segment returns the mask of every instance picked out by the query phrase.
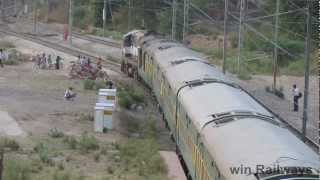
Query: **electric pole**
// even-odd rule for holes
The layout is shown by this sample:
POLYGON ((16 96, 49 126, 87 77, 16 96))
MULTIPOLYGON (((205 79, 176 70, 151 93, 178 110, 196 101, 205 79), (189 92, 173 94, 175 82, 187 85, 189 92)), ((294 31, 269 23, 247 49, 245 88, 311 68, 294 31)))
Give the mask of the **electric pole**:
POLYGON ((34 26, 33 30, 34 34, 37 34, 37 10, 38 12, 37 6, 37 2, 35 1, 33 1, 34 16, 34 26))
POLYGON ((308 105, 309 87, 309 77, 310 61, 310 57, 311 39, 311 0, 307 0, 307 14, 306 33, 306 39, 305 58, 306 58, 305 63, 305 80, 304 85, 305 83, 304 92, 304 97, 303 116, 303 120, 302 133, 305 139, 306 137, 306 127, 308 119, 308 105))
POLYGON ((14 0, 14 14, 17 18, 18 17, 17 12, 17 2, 18 1, 14 0))
POLYGON ((184 0, 184 16, 183 31, 183 41, 184 41, 188 32, 189 20, 189 12, 190 4, 190 0, 184 0))
POLYGON ((103 8, 104 6, 103 11, 103 37, 105 37, 106 31, 106 12, 107 6, 106 8, 107 4, 107 0, 104 0, 104 4, 103 8))
POLYGON ((3 170, 4 166, 3 168, 4 154, 3 149, 0 149, 0 180, 2 180, 3 172, 3 170))
POLYGON ((132 16, 131 12, 132 14, 132 4, 131 0, 128 0, 128 30, 132 29, 131 28, 131 17, 132 19, 131 15, 132 16))
POLYGON ((225 3, 224 18, 224 31, 223 46, 223 63, 222 68, 224 75, 226 72, 226 57, 227 41, 227 26, 228 10, 228 0, 225 0, 225 1, 224 5, 225 3))
POLYGON ((112 0, 108 0, 108 5, 111 19, 112 26, 113 28, 113 16, 111 2, 110 1, 112 0))
MULTIPOLYGON (((277 81, 276 81, 278 69, 278 50, 277 46, 274 46, 274 51, 273 72, 273 84, 272 89, 273 87, 273 92, 275 92, 277 86, 276 85, 277 81)), ((274 37, 274 41, 277 45, 278 43, 278 34, 279 18, 280 4, 280 0, 277 0, 276 5, 276 9, 275 24, 274 37)))
POLYGON ((72 45, 72 29, 73 23, 72 8, 72 0, 69 0, 69 24, 68 28, 69 36, 69 44, 72 45))
POLYGON ((173 0, 172 5, 172 26, 171 39, 174 40, 175 40, 176 36, 175 38, 176 34, 176 16, 177 8, 177 4, 176 0, 173 0))
POLYGON ((237 67, 238 65, 237 70, 239 75, 241 70, 241 68, 240 70, 241 62, 241 57, 242 41, 242 34, 243 36, 242 31, 243 19, 243 15, 245 7, 245 0, 241 0, 240 3, 240 15, 239 22, 238 43, 238 52, 237 67))

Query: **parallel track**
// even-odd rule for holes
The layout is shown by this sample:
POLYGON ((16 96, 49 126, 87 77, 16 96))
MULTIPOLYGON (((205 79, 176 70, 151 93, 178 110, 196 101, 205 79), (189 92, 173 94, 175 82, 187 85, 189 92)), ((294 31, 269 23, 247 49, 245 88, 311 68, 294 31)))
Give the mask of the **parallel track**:
MULTIPOLYGON (((56 43, 51 43, 53 42, 46 41, 34 35, 18 33, 8 29, 9 28, 0 28, 0 33, 16 37, 30 41, 40 44, 44 46, 49 47, 56 50, 69 54, 74 56, 83 55, 90 58, 95 60, 99 58, 99 56, 95 56, 86 52, 76 49, 69 47, 63 46, 56 43)), ((120 68, 120 63, 118 62, 113 61, 105 59, 102 60, 104 61, 103 65, 114 71, 121 73, 120 68)))
POLYGON ((82 35, 82 34, 76 32, 72 32, 72 36, 76 37, 77 38, 89 41, 96 43, 105 45, 117 48, 121 48, 121 43, 116 42, 114 41, 110 41, 97 38, 91 37, 86 35, 82 35))

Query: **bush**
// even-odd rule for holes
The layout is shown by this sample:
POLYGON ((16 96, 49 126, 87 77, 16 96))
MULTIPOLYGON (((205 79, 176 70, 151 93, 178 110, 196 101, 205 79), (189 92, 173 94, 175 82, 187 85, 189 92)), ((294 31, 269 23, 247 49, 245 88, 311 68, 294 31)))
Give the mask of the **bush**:
POLYGON ((95 86, 95 81, 90 79, 86 79, 85 81, 84 79, 83 86, 85 90, 93 90, 95 86))
POLYGON ((265 91, 270 93, 271 91, 271 90, 270 86, 266 86, 265 89, 265 91))
POLYGON ((83 84, 83 88, 86 90, 97 90, 105 88, 106 86, 105 82, 101 80, 95 80, 87 79, 85 80, 84 80, 83 84))
POLYGON ((15 48, 15 45, 13 43, 6 41, 1 40, 0 43, 0 49, 8 49, 15 48))
POLYGON ((90 135, 86 132, 82 134, 80 139, 78 143, 79 148, 81 152, 86 153, 90 151, 91 150, 95 150, 99 149, 99 145, 98 141, 94 136, 90 135))
POLYGON ((18 65, 19 63, 19 61, 14 59, 11 59, 3 61, 3 64, 6 65, 18 65))
POLYGON ((56 180, 71 180, 72 178, 71 174, 68 172, 63 172, 55 171, 53 174, 53 178, 51 179, 56 180))
POLYGON ((124 143, 120 143, 120 155, 122 162, 129 170, 135 169, 135 171, 139 172, 139 175, 146 176, 146 177, 163 173, 166 173, 166 166, 163 161, 159 153, 159 149, 157 144, 155 140, 153 139, 139 139, 135 140, 130 140, 124 143))
POLYGON ((81 121, 94 121, 94 116, 91 114, 86 114, 82 113, 82 115, 81 113, 78 120, 81 121))
POLYGON ((119 100, 119 105, 122 107, 129 109, 133 103, 134 104, 143 103, 144 101, 144 91, 140 88, 126 87, 128 88, 122 88, 120 89, 118 94, 119 100))
POLYGON ((251 78, 250 74, 246 72, 243 72, 243 70, 240 74, 239 73, 237 77, 242 80, 250 80, 251 78))
POLYGON ((119 100, 118 101, 120 106, 126 108, 126 109, 130 109, 130 107, 134 102, 131 96, 125 91, 119 91, 118 96, 119 100))
POLYGON ((280 98, 283 99, 285 98, 285 96, 283 92, 283 88, 281 86, 280 89, 275 89, 274 94, 280 98))
POLYGON ((2 62, 6 65, 18 65, 23 59, 22 60, 22 56, 17 50, 13 49, 11 49, 7 52, 8 54, 8 59, 2 62))
POLYGON ((304 75, 304 70, 305 72, 304 65, 305 65, 303 60, 297 60, 295 61, 289 62, 289 65, 284 69, 284 73, 289 75, 302 76, 304 75))
POLYGON ((0 141, 0 149, 6 148, 12 150, 12 151, 16 151, 19 150, 20 146, 18 142, 15 140, 7 138, 3 137, 5 138, 1 138, 0 141))
POLYGON ((34 151, 38 153, 40 160, 44 163, 48 164, 52 161, 51 160, 49 156, 49 150, 47 146, 43 143, 39 143, 34 147, 34 151))
POLYGON ((64 137, 64 134, 61 130, 60 132, 57 128, 54 128, 50 129, 50 130, 48 134, 50 137, 55 138, 59 138, 64 137))
POLYGON ((63 141, 65 143, 72 149, 76 149, 77 147, 78 142, 76 138, 73 136, 66 136, 63 141))
POLYGON ((31 172, 31 168, 30 170, 31 165, 30 165, 29 161, 24 160, 16 158, 9 158, 11 159, 7 159, 4 164, 4 172, 3 176, 5 180, 31 180, 31 176, 30 178, 31 172))
POLYGON ((101 81, 95 81, 95 90, 97 90, 102 89, 106 87, 106 85, 104 81, 100 80, 101 81))

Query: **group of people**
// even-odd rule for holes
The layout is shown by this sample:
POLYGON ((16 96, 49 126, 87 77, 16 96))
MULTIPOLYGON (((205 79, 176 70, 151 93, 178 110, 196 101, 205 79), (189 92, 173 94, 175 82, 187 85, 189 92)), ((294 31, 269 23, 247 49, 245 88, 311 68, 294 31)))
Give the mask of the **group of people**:
POLYGON ((62 62, 62 58, 59 56, 56 57, 54 61, 51 54, 46 55, 46 53, 41 53, 43 54, 37 54, 35 58, 35 60, 36 66, 40 69, 53 69, 53 68, 58 70, 62 68, 63 67, 62 62))
POLYGON ((86 66, 90 67, 91 65, 91 59, 90 58, 85 56, 79 55, 78 58, 79 62, 81 66, 86 66))

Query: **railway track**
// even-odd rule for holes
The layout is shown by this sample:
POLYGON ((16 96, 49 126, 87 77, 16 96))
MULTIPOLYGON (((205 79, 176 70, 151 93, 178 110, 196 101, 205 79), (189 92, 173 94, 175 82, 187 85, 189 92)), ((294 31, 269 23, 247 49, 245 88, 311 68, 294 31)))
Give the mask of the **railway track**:
MULTIPOLYGON (((75 48, 64 46, 59 44, 46 41, 34 35, 30 34, 21 33, 15 32, 11 30, 8 28, 2 28, 4 27, 0 28, 0 33, 16 37, 26 40, 31 41, 56 50, 75 56, 82 55, 90 58, 95 60, 99 58, 99 56, 96 56, 92 54, 75 48)), ((114 71, 121 73, 120 68, 120 64, 121 63, 106 59, 103 59, 103 66, 108 68, 114 71)))
POLYGON ((72 36, 76 37, 77 38, 89 41, 96 43, 105 45, 117 48, 121 48, 121 43, 113 41, 104 40, 102 39, 96 38, 81 34, 82 33, 72 32, 72 36))

